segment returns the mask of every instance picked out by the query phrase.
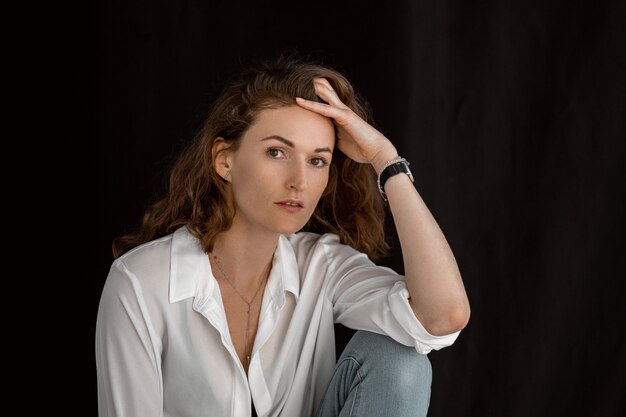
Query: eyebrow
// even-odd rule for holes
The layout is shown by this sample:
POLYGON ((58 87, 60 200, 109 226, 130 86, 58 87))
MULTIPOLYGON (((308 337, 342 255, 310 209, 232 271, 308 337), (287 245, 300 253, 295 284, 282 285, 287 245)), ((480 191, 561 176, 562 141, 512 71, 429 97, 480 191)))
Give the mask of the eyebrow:
MULTIPOLYGON (((274 139, 284 143, 286 145, 292 148, 295 148, 295 144, 291 141, 281 136, 277 135, 271 135, 260 140, 262 141, 274 139)), ((322 152, 327 152, 332 154, 332 150, 327 147, 323 147, 325 148, 317 148, 313 151, 317 153, 322 152)))

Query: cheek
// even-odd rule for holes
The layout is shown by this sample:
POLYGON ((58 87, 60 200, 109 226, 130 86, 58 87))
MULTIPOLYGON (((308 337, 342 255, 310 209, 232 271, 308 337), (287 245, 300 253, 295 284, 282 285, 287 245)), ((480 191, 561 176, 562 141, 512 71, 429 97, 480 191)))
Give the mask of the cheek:
POLYGON ((324 175, 320 175, 316 177, 314 181, 316 194, 318 194, 318 199, 322 195, 328 184, 329 178, 329 174, 327 170, 324 175))
POLYGON ((252 165, 246 165, 242 166, 239 166, 233 177, 232 185, 234 194, 246 200, 263 198, 267 193, 263 191, 271 186, 271 185, 275 179, 268 171, 252 165))

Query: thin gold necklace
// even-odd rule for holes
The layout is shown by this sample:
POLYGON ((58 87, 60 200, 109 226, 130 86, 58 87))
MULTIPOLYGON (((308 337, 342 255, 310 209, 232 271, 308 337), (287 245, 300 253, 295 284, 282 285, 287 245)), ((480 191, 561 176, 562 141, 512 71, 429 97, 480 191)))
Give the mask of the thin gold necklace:
POLYGON ((249 337, 250 323, 250 312, 252 303, 254 302, 269 274, 267 273, 271 265, 271 260, 266 269, 261 272, 261 277, 266 276, 265 279, 261 279, 260 284, 250 301, 247 301, 235 286, 223 269, 219 260, 216 254, 210 252, 219 270, 226 281, 233 289, 236 293, 247 306, 246 316, 247 314, 245 338, 245 352, 244 352, 247 362, 247 366, 249 366, 250 362, 251 349, 249 337))

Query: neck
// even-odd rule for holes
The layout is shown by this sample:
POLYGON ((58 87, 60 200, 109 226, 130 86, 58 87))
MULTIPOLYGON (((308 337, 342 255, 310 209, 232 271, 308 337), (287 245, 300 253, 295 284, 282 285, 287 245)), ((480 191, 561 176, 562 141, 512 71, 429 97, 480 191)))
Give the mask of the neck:
POLYGON ((266 276, 263 272, 269 269, 268 265, 272 260, 278 242, 279 234, 260 233, 252 234, 249 229, 243 230, 234 223, 230 229, 218 235, 215 240, 212 253, 218 257, 222 267, 228 275, 231 281, 239 288, 244 291, 257 288, 260 280, 264 280, 266 276))

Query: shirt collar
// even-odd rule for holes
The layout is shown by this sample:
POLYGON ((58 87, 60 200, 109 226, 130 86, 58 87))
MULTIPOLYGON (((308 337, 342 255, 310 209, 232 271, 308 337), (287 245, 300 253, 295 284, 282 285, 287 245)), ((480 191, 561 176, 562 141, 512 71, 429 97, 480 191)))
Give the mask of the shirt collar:
MULTIPOLYGON (((216 282, 213 276, 209 260, 198 239, 189 232, 187 228, 183 226, 175 231, 172 238, 170 271, 169 298, 170 303, 178 302, 191 297, 202 299, 213 298, 216 282)), ((274 255, 271 274, 268 279, 267 288, 275 304, 282 306, 284 302, 284 293, 288 291, 294 294, 297 301, 300 289, 300 281, 296 256, 292 246, 286 236, 280 235, 274 255)))
POLYGON ((274 256, 271 275, 268 280, 268 287, 274 301, 281 307, 284 302, 284 293, 287 291, 291 292, 297 300, 299 296, 300 286, 300 279, 297 260, 293 247, 285 235, 280 235, 274 256))

